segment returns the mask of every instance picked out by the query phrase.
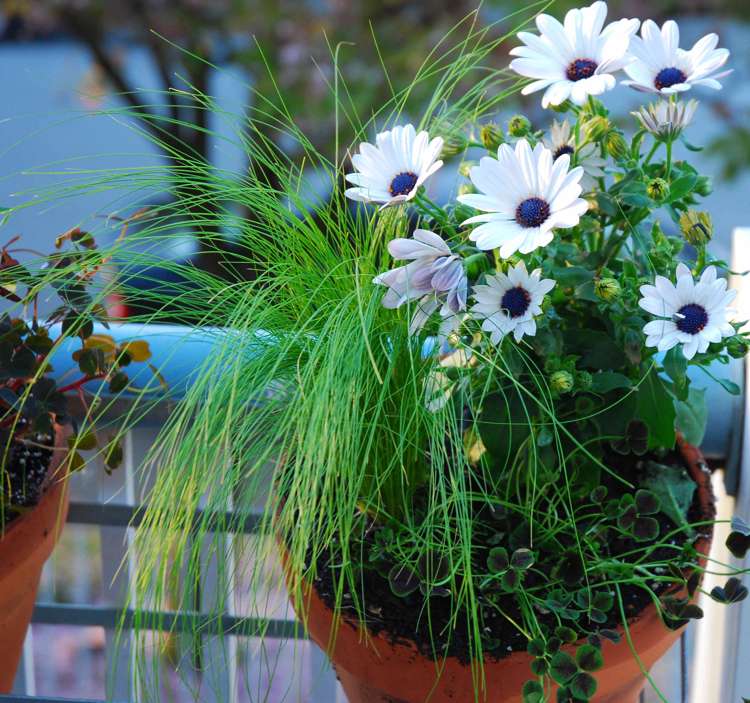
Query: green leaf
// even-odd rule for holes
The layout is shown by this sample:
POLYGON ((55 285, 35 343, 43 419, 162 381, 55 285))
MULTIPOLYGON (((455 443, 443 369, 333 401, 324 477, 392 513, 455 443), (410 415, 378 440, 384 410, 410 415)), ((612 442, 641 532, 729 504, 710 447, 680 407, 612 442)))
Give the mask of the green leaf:
POLYGON ((530 550, 525 548, 521 548, 514 551, 511 558, 511 566, 516 569, 525 570, 529 568, 534 564, 535 558, 533 552, 530 550))
POLYGON ((595 678, 589 674, 584 672, 579 672, 572 680, 569 685, 570 690, 574 697, 579 700, 588 701, 595 695, 597 688, 597 682, 595 678))
POLYGON ((570 266, 566 267, 557 267, 553 268, 552 273, 554 279, 560 287, 571 287, 578 286, 594 278, 595 273, 590 269, 578 266, 570 266))
POLYGON ((660 509, 660 503, 658 497, 653 493, 646 490, 640 489, 635 492, 635 502, 639 515, 652 515, 658 513, 660 509))
POLYGON ((648 449, 665 448, 673 448, 675 441, 675 421, 676 415, 673 400, 653 367, 640 384, 637 394, 637 416, 645 423, 649 430, 648 449))
POLYGON ((666 353, 663 363, 663 367, 669 378, 673 381, 675 394, 680 400, 686 400, 688 396, 688 389, 687 368, 688 362, 679 346, 675 346, 666 353))
POLYGON ((649 462, 646 468, 646 476, 643 483, 644 487, 654 493, 659 500, 662 512, 668 516, 676 526, 684 528, 688 527, 687 516, 696 488, 696 484, 682 467, 665 465, 654 462, 649 462))
POLYGON ((522 690, 523 703, 543 703, 544 699, 544 691, 542 686, 537 680, 529 680, 524 683, 522 690))
POLYGON ((686 174, 681 176, 670 184, 669 197, 669 201, 673 202, 682 198, 689 194, 695 187, 698 181, 698 176, 694 174, 686 174))
POLYGON ((405 597, 415 592, 419 587, 419 580, 416 574, 408 567, 396 564, 392 567, 388 575, 389 584, 392 591, 397 597, 405 597))
POLYGON ((510 562, 507 549, 500 547, 495 547, 491 549, 487 558, 487 565, 488 569, 491 574, 498 574, 506 571, 509 567, 510 562))
POLYGON ((700 446, 705 434, 708 418, 708 411, 705 396, 706 389, 702 388, 698 389, 691 387, 688 392, 687 400, 679 400, 675 401, 676 419, 676 426, 683 434, 687 442, 695 446, 700 446))
POLYGON ((631 380, 623 374, 613 371, 601 371, 592 375, 592 380, 591 391, 598 393, 605 393, 617 389, 630 388, 632 384, 631 380))
POLYGON ((578 671, 578 666, 573 658, 565 652, 559 651, 552 657, 550 665, 550 674, 555 681, 559 684, 566 684, 578 671))

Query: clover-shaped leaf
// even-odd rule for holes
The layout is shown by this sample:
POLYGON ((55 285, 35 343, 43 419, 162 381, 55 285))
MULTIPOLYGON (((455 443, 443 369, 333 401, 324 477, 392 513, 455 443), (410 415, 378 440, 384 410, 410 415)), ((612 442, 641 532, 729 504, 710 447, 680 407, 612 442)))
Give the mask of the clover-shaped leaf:
POLYGON ((523 703, 543 703, 544 699, 544 690, 541 684, 535 680, 527 680, 523 686, 522 693, 523 703))
POLYGON ((525 570, 529 569, 534 564, 535 558, 533 552, 526 548, 521 548, 514 551, 511 557, 510 564, 514 569, 525 570))
POLYGON ((723 587, 717 586, 713 588, 710 594, 712 598, 718 602, 728 604, 740 602, 748 596, 748 590, 737 577, 730 577, 723 587))
POLYGON ((584 644, 577 649, 576 654, 576 662, 579 668, 584 671, 591 672, 596 671, 603 666, 603 658, 599 649, 591 644, 584 644))
POLYGON ((660 529, 659 523, 655 518, 649 517, 638 517, 635 521, 633 526, 632 533, 637 540, 642 542, 654 540, 658 537, 660 529))
POLYGON ((491 549, 487 558, 487 566, 491 574, 499 574, 504 572, 510 567, 510 561, 507 549, 503 547, 495 547, 491 549))
POLYGON ((420 582, 418 576, 408 567, 396 564, 392 567, 388 575, 388 579, 391 590, 397 597, 406 597, 416 591, 419 587, 420 582))
POLYGON ((638 489, 635 494, 635 502, 639 515, 644 516, 658 513, 661 507, 659 498, 656 494, 650 491, 642 489, 638 489))
POLYGON ((565 684, 573 678, 578 671, 578 666, 575 660, 570 655, 565 652, 559 651, 552 658, 550 662, 550 674, 555 681, 559 684, 565 684))
POLYGON ((731 523, 731 532, 726 541, 726 546, 735 557, 739 559, 744 558, 750 546, 750 526, 741 517, 733 516, 731 523))
POLYGON ((597 682, 595 678, 586 672, 578 672, 569 683, 570 692, 576 700, 590 700, 596 692, 597 688, 597 682))

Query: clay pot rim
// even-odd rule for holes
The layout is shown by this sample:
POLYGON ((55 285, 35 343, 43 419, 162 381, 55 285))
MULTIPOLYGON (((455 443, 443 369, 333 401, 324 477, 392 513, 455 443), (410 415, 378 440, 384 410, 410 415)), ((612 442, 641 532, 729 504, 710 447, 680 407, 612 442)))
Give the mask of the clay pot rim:
POLYGON ((20 514, 4 525, 0 525, 0 542, 11 537, 27 523, 34 519, 34 514, 43 506, 54 500, 59 500, 58 484, 65 482, 68 478, 66 466, 63 476, 59 476, 61 466, 68 454, 67 438, 71 431, 69 426, 53 422, 54 434, 54 440, 53 455, 43 485, 42 495, 38 503, 34 506, 20 514))

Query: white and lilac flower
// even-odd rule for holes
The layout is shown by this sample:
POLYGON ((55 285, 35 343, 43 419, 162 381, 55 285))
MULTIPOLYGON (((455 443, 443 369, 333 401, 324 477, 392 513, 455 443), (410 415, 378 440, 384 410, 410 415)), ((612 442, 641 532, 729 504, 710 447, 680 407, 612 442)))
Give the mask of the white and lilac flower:
POLYGON ((379 274, 373 282, 388 288, 382 302, 386 308, 397 308, 408 302, 418 301, 410 326, 410 332, 414 334, 420 331, 429 318, 439 310, 441 315, 440 338, 446 337, 460 325, 460 314, 466 307, 468 284, 462 258, 452 253, 451 249, 439 235, 428 230, 416 229, 412 238, 397 238, 388 243, 388 250, 394 259, 411 261, 405 265, 379 274))
POLYGON ((594 188, 597 179, 604 177, 605 173, 603 169, 607 161, 600 155, 596 144, 592 142, 586 143, 577 150, 575 146, 575 137, 567 119, 560 122, 554 120, 551 126, 549 141, 544 143, 551 149, 554 160, 567 153, 571 158, 575 157, 577 165, 582 166, 584 173, 580 182, 584 192, 589 192, 594 188))
POLYGON ((413 125, 409 124, 376 135, 376 144, 362 143, 358 153, 351 158, 357 172, 346 175, 346 180, 354 186, 345 191, 345 196, 356 201, 382 203, 386 206, 408 201, 415 196, 420 186, 444 164, 439 158, 443 145, 443 138, 437 137, 431 140, 426 131, 415 132, 413 125))
POLYGON ((556 285, 552 279, 541 279, 541 269, 536 269, 529 275, 523 261, 514 267, 510 267, 507 273, 497 272, 486 277, 486 285, 476 285, 473 289, 473 296, 477 303, 471 307, 471 314, 482 321, 481 328, 490 334, 491 343, 497 344, 508 334, 512 333, 517 342, 525 335, 533 336, 536 332, 535 316, 541 313, 541 306, 544 296, 556 285))
POLYGON ((659 102, 646 107, 642 107, 637 111, 631 113, 654 138, 660 141, 675 141, 691 122, 698 105, 698 100, 690 100, 686 102, 667 100, 660 100, 659 102))
POLYGON ((482 250, 500 249, 501 257, 509 257, 517 251, 528 253, 551 242, 554 228, 567 228, 575 226, 588 208, 588 203, 579 197, 582 191, 581 180, 585 171, 580 167, 570 169, 570 154, 562 154, 555 160, 551 151, 539 142, 532 151, 526 139, 519 139, 514 149, 505 143, 499 147, 497 158, 485 157, 470 172, 471 181, 480 193, 462 195, 457 198, 461 203, 485 212, 464 221, 463 225, 482 223, 470 232, 470 238, 482 250))
POLYGON ((660 93, 667 95, 686 91, 697 85, 702 85, 718 90, 722 87, 718 80, 729 74, 731 70, 717 72, 725 64, 729 57, 729 51, 725 49, 717 49, 718 36, 713 33, 706 35, 696 42, 689 51, 679 48, 679 29, 677 23, 672 20, 666 21, 660 29, 656 23, 647 19, 642 25, 640 37, 634 37, 630 44, 630 53, 634 59, 624 67, 630 79, 622 83, 642 92, 660 93))
POLYGON ((637 30, 640 22, 636 19, 623 19, 604 26, 607 13, 607 4, 599 0, 588 7, 573 9, 566 14, 563 24, 547 14, 537 15, 536 22, 540 35, 524 32, 517 34, 524 45, 511 50, 511 54, 518 57, 511 62, 510 68, 523 76, 536 79, 522 89, 523 95, 543 90, 542 107, 561 105, 567 99, 581 105, 589 95, 599 95, 615 87, 616 81, 612 74, 623 68, 630 58, 627 52, 630 40, 637 30))
POLYGON ((694 281, 689 268, 681 263, 676 268, 676 285, 665 277, 657 276, 654 285, 643 285, 640 290, 643 297, 639 300, 640 307, 652 314, 665 319, 654 320, 646 324, 643 329, 647 337, 646 346, 655 347, 660 351, 666 351, 681 343, 684 357, 691 360, 697 353, 705 353, 710 343, 720 342, 722 338, 736 334, 728 319, 735 311, 728 307, 736 295, 736 290, 727 290, 727 281, 717 276, 715 267, 709 266, 703 272, 698 282, 694 281))

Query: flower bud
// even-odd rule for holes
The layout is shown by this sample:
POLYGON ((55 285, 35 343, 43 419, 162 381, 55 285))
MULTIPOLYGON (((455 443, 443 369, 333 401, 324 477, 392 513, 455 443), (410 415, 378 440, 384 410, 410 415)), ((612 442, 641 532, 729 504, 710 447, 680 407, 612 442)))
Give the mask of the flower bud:
POLYGON ((574 386, 574 379, 572 374, 567 371, 562 370, 553 373, 550 377, 549 380, 551 388, 556 392, 561 394, 570 392, 574 386))
POLYGON ((582 391, 586 391, 590 389, 593 382, 593 377, 589 372, 585 371, 578 371, 576 375, 576 387, 582 391))
POLYGON ((599 115, 596 115, 586 122, 584 128, 587 138, 596 141, 600 140, 611 130, 611 124, 607 118, 599 115))
POLYGON ((480 139, 485 148, 489 151, 496 151, 503 142, 504 138, 501 128, 496 123, 489 123, 482 126, 480 132, 480 139))
POLYGON ((443 146, 441 152, 441 159, 449 158, 465 152, 467 145, 467 140, 462 134, 452 134, 450 135, 443 135, 443 146))
POLYGON ((713 186, 712 179, 707 176, 699 176, 694 189, 694 192, 703 197, 710 195, 713 191, 713 186))
POLYGON ((476 162, 472 161, 462 161, 459 166, 458 171, 460 175, 466 178, 470 178, 470 174, 472 167, 476 166, 476 162))
POLYGON ((472 194, 477 191, 471 183, 463 183, 458 188, 458 195, 463 195, 472 194))
POLYGON ((615 278, 609 277, 606 277, 595 280, 594 284, 594 290, 596 295, 601 299, 608 302, 616 300, 621 294, 621 287, 619 283, 615 278))
POLYGON ((686 241, 693 246, 705 245, 711 240, 713 232, 713 226, 711 218, 708 213, 690 209, 681 214, 679 220, 680 227, 686 241))
POLYGON ((628 147, 622 135, 619 132, 611 131, 607 134, 605 144, 607 152, 611 157, 618 160, 626 158, 628 155, 628 147))
POLYGON ((740 337, 734 337, 727 342, 726 348, 728 353, 732 358, 741 359, 746 356, 748 348, 748 342, 744 339, 740 337))
POLYGON ((516 137, 523 137, 529 133, 531 129, 531 123, 524 115, 515 115, 508 121, 508 131, 511 136, 516 137))
POLYGON ((669 185, 666 180, 657 177, 650 180, 647 185, 647 195, 653 200, 659 202, 665 200, 669 193, 669 185))

